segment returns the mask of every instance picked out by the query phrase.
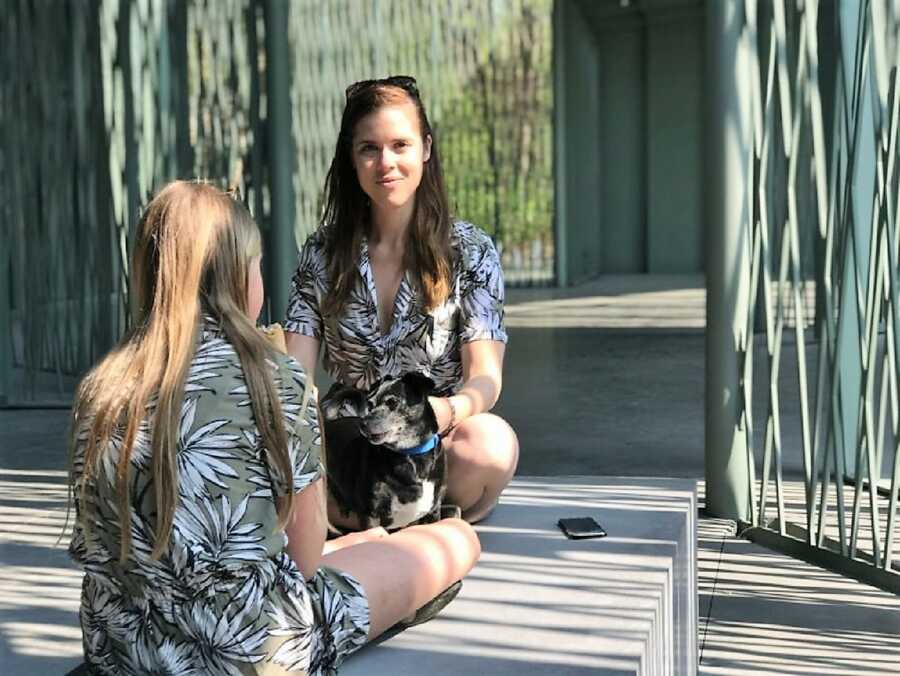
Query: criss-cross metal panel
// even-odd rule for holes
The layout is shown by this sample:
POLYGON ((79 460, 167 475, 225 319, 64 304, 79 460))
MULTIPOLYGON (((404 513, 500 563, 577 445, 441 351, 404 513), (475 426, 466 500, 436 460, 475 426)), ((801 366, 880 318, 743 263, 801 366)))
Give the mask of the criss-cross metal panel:
MULTIPOLYGON (((271 137, 268 132, 265 0, 11 0, 0 26, 0 99, 4 113, 0 119, 0 403, 66 403, 77 376, 110 347, 126 327, 128 244, 142 204, 162 183, 177 177, 203 177, 227 186, 238 185, 258 220, 267 229, 273 202, 271 137)), ((456 215, 476 222, 495 237, 511 284, 544 284, 553 280, 551 109, 551 0, 455 0, 441 4, 418 0, 330 1, 296 0, 287 5, 293 133, 285 133, 283 143, 296 147, 296 166, 291 167, 296 208, 295 236, 300 242, 318 221, 322 184, 332 153, 346 84, 396 71, 416 75, 438 134, 456 215)))
POLYGON ((868 567, 879 584, 896 587, 894 556, 900 455, 898 451, 898 246, 896 220, 898 195, 897 146, 900 103, 900 7, 882 0, 835 4, 749 0, 744 4, 746 33, 756 57, 751 60, 752 182, 748 189, 753 210, 746 224, 751 251, 750 284, 751 301, 744 329, 738 340, 742 379, 741 423, 747 445, 752 525, 804 542, 811 549, 868 567), (788 453, 800 459, 797 475, 785 478, 788 453), (816 292, 815 314, 802 295, 812 284, 816 292))
MULTIPOLYGON (((0 319, 0 399, 15 403, 66 403, 76 377, 114 343, 126 326, 128 245, 140 206, 159 185, 176 177, 202 176, 223 183, 254 183, 250 167, 261 151, 254 144, 260 105, 259 8, 252 0, 195 0, 189 3, 160 0, 75 0, 63 4, 47 0, 16 0, 7 7, 0 31, 4 75, 0 87, 4 110, 0 157, 0 203, 4 208, 0 274, 3 278, 0 319)), ((265 218, 261 195, 251 187, 247 195, 265 218)))

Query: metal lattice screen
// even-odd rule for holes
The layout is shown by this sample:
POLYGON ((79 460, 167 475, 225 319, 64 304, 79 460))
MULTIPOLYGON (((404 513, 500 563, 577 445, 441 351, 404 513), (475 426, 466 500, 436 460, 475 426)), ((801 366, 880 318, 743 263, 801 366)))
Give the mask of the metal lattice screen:
POLYGON ((899 472, 898 395, 898 290, 898 126, 900 115, 900 8, 883 0, 841 3, 746 1, 745 6, 746 35, 755 52, 750 73, 753 136, 750 196, 754 214, 747 224, 751 252, 751 294, 761 299, 756 312, 752 302, 738 349, 742 359, 742 424, 746 434, 753 524, 799 540, 820 551, 846 558, 850 566, 868 565, 867 577, 893 589, 898 587, 894 559, 899 472), (816 279, 816 312, 813 318, 802 294, 812 273, 816 279))
POLYGON ((261 166, 254 140, 260 112, 259 34, 261 23, 258 5, 244 0, 198 0, 188 3, 83 0, 57 4, 51 0, 18 0, 10 5, 0 31, 5 74, 0 89, 4 104, 2 154, 3 243, 9 243, 5 292, 4 344, 0 394, 14 401, 65 401, 77 377, 122 334, 126 320, 129 241, 143 202, 162 184, 176 177, 204 177, 222 184, 252 184, 246 192, 263 218, 262 194, 251 186, 262 183, 249 169, 261 166))
POLYGON ((291 4, 290 33, 294 61, 292 99, 299 162, 295 179, 300 235, 309 232, 318 221, 321 185, 333 155, 347 83, 390 74, 414 74, 436 132, 452 204, 456 216, 472 221, 494 236, 502 255, 507 281, 514 284, 549 284, 553 279, 552 73, 551 69, 552 43, 551 0, 457 0, 450 2, 398 0, 372 2, 299 0, 291 4))
MULTIPOLYGON (((2 218, 0 271, 0 401, 66 401, 76 377, 112 345, 125 328, 129 240, 141 206, 158 186, 176 177, 203 177, 224 185, 238 185, 264 229, 271 206, 266 146, 266 63, 264 0, 12 0, 0 25, 0 101, 5 114, 0 117, 0 207, 2 218)), ((315 227, 325 173, 333 151, 345 86, 355 80, 396 72, 416 75, 437 131, 456 215, 477 223, 496 238, 511 284, 539 284, 552 282, 551 0, 458 0, 436 4, 425 0, 333 1, 296 0, 288 5, 292 74, 293 138, 297 160, 294 172, 298 242, 315 227)))

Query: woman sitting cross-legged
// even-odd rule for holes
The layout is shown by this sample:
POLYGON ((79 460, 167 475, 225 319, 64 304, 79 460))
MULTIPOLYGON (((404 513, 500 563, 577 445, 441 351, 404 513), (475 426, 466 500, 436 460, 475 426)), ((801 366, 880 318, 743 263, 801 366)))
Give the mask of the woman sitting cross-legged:
POLYGON ((327 542, 318 411, 305 372, 293 358, 275 351, 254 326, 262 303, 259 230, 243 204, 208 184, 177 181, 165 187, 148 205, 139 225, 131 270, 133 329, 81 382, 73 411, 72 472, 76 517, 70 552, 85 571, 80 615, 87 665, 93 674, 332 674, 347 655, 429 602, 467 573, 480 555, 478 539, 467 522, 454 518, 388 535, 378 529, 327 542))
MULTIPOLYGON (((404 75, 354 83, 348 88, 333 160, 325 183, 323 216, 319 228, 305 241, 293 281, 285 322, 288 350, 313 374, 321 349, 324 369, 340 384, 370 393, 378 381, 412 372, 426 375, 436 386, 429 400, 447 456, 447 500, 461 508, 465 520, 475 523, 489 515, 516 470, 519 450, 518 438, 509 423, 491 411, 500 394, 507 333, 504 328, 504 285, 499 255, 491 239, 475 225, 451 216, 435 132, 431 127, 415 79, 404 75)), ((335 504, 329 514, 332 523, 350 530, 360 527, 361 517, 335 504)))

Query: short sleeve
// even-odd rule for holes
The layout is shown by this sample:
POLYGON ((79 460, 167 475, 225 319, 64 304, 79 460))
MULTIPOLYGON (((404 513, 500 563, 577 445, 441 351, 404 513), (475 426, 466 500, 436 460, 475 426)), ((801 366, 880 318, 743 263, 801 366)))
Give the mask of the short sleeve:
POLYGON ((325 265, 321 240, 317 233, 313 233, 306 241, 300 252, 298 266, 292 279, 284 326, 285 331, 322 339, 322 320, 319 306, 326 276, 325 265))
POLYGON ((504 327, 504 281, 499 256, 494 244, 486 235, 482 235, 477 241, 470 244, 464 254, 463 266, 460 275, 460 339, 464 343, 480 340, 491 340, 507 342, 507 334, 504 327))
POLYGON ((69 556, 75 564, 83 568, 88 559, 88 554, 82 522, 82 479, 84 472, 84 458, 85 446, 89 437, 89 422, 73 420, 73 424, 77 430, 72 460, 72 494, 71 498, 74 514, 73 528, 68 549, 69 556))
POLYGON ((321 435, 317 405, 317 394, 314 388, 307 398, 305 409, 303 407, 304 392, 308 386, 305 373, 300 365, 293 358, 288 358, 287 370, 291 383, 289 400, 283 403, 283 411, 290 430, 289 443, 289 450, 292 467, 292 484, 293 492, 300 492, 324 474, 324 467, 322 462, 321 435))

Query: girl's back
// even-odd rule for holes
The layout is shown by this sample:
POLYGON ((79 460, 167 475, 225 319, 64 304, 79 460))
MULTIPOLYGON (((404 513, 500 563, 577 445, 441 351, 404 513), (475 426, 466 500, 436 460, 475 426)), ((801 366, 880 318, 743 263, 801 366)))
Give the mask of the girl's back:
MULTIPOLYGON (((178 495, 168 551, 156 561, 151 558, 156 518, 151 478, 150 429, 154 403, 151 399, 130 457, 132 551, 123 565, 119 561, 120 536, 116 498, 116 439, 112 440, 85 498, 90 506, 91 522, 85 530, 79 518, 69 551, 86 570, 82 608, 86 655, 90 663, 111 673, 247 673, 268 673, 309 663, 317 624, 310 595, 335 594, 333 586, 314 579, 308 584, 284 550, 287 538, 279 527, 269 476, 238 356, 211 318, 205 319, 187 379, 178 438, 177 461, 179 477, 178 495)), ((305 374, 291 358, 271 364, 283 411, 293 469, 293 489, 298 492, 320 475, 319 433, 314 402, 308 396, 304 410, 305 374)), ((362 643, 366 634, 353 631, 366 622, 365 598, 349 584, 343 595, 342 616, 328 619, 335 629, 362 643)), ((76 487, 83 464, 80 443, 76 445, 76 487)), ((78 433, 86 439, 87 420, 78 433)))

